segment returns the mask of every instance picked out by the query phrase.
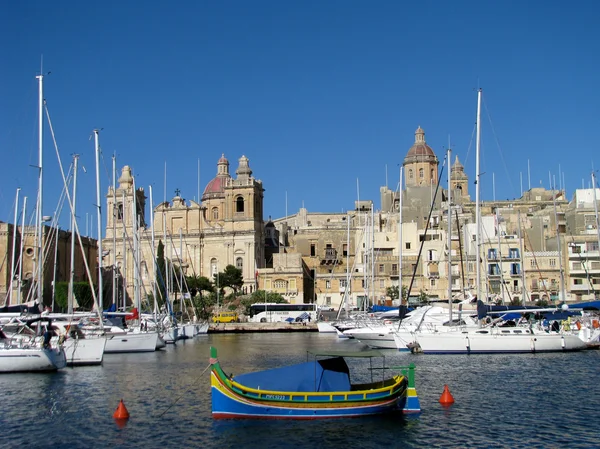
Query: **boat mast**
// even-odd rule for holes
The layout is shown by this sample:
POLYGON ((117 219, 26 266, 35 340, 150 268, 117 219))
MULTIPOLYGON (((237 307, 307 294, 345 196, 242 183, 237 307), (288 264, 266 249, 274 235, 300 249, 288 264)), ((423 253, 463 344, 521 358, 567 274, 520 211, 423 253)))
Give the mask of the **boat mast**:
MULTIPOLYGON (((595 174, 596 173, 592 172, 592 183, 593 193, 594 203, 595 217, 596 227, 598 239, 598 251, 600 251, 600 229, 598 217, 598 209, 596 193, 596 183, 595 174)), ((594 295, 596 298, 596 294, 594 291, 594 295)), ((564 182, 563 185, 564 187, 564 182)))
POLYGON ((68 290, 68 305, 67 310, 68 314, 73 314, 74 294, 74 286, 75 264, 74 260, 75 256, 75 231, 76 203, 76 192, 77 180, 78 162, 79 154, 73 155, 74 163, 73 192, 72 204, 73 208, 71 212, 71 220, 70 224, 71 236, 70 259, 70 272, 68 290))
POLYGON ((524 264, 524 245, 523 240, 521 236, 521 214, 519 209, 518 214, 518 224, 517 228, 520 245, 521 257, 521 274, 522 280, 521 278, 522 288, 522 305, 525 305, 526 293, 525 267, 524 264))
POLYGON ((159 276, 157 276, 157 264, 155 252, 155 237, 154 222, 153 218, 154 214, 153 201, 153 192, 151 184, 149 187, 150 211, 150 216, 151 238, 152 246, 153 264, 154 282, 152 282, 153 296, 154 303, 153 308, 154 319, 156 323, 157 307, 157 294, 156 283, 159 276))
POLYGON ((480 255, 480 225, 481 227, 480 218, 480 149, 481 127, 481 102, 482 90, 481 87, 478 91, 477 111, 476 134, 476 181, 475 179, 476 187, 476 227, 476 296, 478 300, 480 300, 481 288, 481 278, 480 255))
POLYGON ((98 232, 97 230, 98 244, 98 305, 101 313, 103 309, 103 291, 102 268, 103 262, 102 237, 102 215, 101 208, 100 175, 100 158, 99 135, 99 129, 93 129, 95 145, 96 165, 96 191, 97 213, 97 224, 98 232))
POLYGON ((502 303, 504 304, 505 295, 504 288, 503 268, 501 244, 499 208, 496 206, 496 220, 498 247, 498 252, 497 256, 498 264, 500 275, 500 288, 502 303))
POLYGON ((17 288, 17 304, 21 304, 21 294, 22 280, 23 258, 23 247, 24 243, 25 223, 26 211, 27 197, 25 196, 23 200, 23 208, 21 222, 21 234, 19 256, 19 268, 17 288))
POLYGON ((126 228, 125 205, 125 189, 123 189, 122 194, 122 209, 121 213, 122 229, 123 256, 122 271, 122 301, 122 305, 124 311, 126 307, 127 289, 127 237, 126 228))
POLYGON ((138 311, 138 315, 141 313, 139 287, 139 274, 138 270, 139 266, 138 253, 138 234, 137 205, 136 190, 135 177, 133 177, 132 182, 133 193, 132 204, 132 252, 133 256, 132 261, 134 287, 134 304, 138 311))
POLYGON ((17 222, 18 220, 19 194, 21 189, 17 188, 15 201, 14 212, 13 229, 12 242, 11 253, 10 284, 10 289, 8 293, 8 298, 7 305, 11 305, 13 294, 13 286, 15 275, 15 258, 16 236, 18 228, 17 222))
POLYGON ((398 218, 398 240, 399 244, 398 257, 399 258, 398 262, 399 296, 399 305, 403 305, 403 298, 402 291, 403 293, 402 276, 402 268, 403 264, 402 260, 403 256, 403 227, 402 218, 403 196, 403 191, 402 187, 403 181, 403 166, 400 166, 399 183, 399 198, 398 207, 399 211, 398 218))
POLYGON ((37 220, 37 255, 36 259, 37 263, 37 297, 39 302, 43 305, 43 245, 42 241, 43 221, 42 207, 43 205, 43 105, 44 101, 43 96, 43 75, 41 74, 35 77, 38 79, 39 94, 38 105, 39 109, 38 138, 38 183, 37 220))
POLYGON ((559 229, 557 208, 556 205, 555 180, 553 184, 555 185, 551 186, 552 190, 553 206, 555 218, 556 236, 557 242, 557 246, 559 262, 560 284, 560 292, 562 296, 562 301, 566 301, 565 281, 564 276, 562 260, 562 256, 560 236, 559 229))
POLYGON ((447 259, 448 263, 447 267, 448 289, 449 318, 449 324, 452 324, 452 257, 451 259, 452 245, 451 235, 452 227, 452 221, 451 184, 451 150, 450 146, 447 150, 447 159, 449 167, 447 173, 448 190, 447 199, 447 215, 448 219, 447 238, 448 255, 447 259))
POLYGON ((113 217, 113 236, 112 240, 113 246, 112 282, 112 301, 116 309, 118 305, 117 302, 117 286, 116 281, 117 281, 116 240, 116 223, 118 211, 118 207, 116 197, 116 157, 113 153, 112 159, 113 203, 112 213, 113 217))

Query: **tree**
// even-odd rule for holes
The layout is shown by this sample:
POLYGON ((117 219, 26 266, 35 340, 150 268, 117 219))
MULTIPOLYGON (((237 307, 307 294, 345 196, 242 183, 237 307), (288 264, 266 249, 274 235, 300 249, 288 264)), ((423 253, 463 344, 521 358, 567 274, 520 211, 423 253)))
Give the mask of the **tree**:
POLYGON ((218 288, 220 288, 220 292, 223 292, 223 287, 228 287, 232 289, 235 296, 244 284, 242 272, 241 270, 232 265, 227 265, 223 272, 218 273, 218 277, 215 275, 215 281, 218 282, 218 288))
MULTIPOLYGON (((93 298, 91 286, 86 282, 77 282, 73 284, 73 293, 79 309, 91 309, 93 304, 93 298)), ((66 282, 57 282, 55 288, 55 302, 62 310, 66 310, 68 307, 68 290, 69 282, 65 281, 66 282)))
POLYGON ((190 295, 193 299, 197 294, 203 295, 203 292, 214 292, 215 288, 213 284, 207 277, 195 275, 186 276, 186 280, 190 295))
MULTIPOLYGON (((388 287, 386 290, 386 295, 392 299, 392 300, 396 300, 399 299, 399 287, 397 286, 391 286, 393 287, 388 287)), ((406 300, 407 294, 407 288, 404 284, 402 287, 402 301, 406 300)))
POLYGON ((429 298, 426 292, 422 290, 421 290, 418 297, 418 300, 420 304, 428 304, 429 302, 429 298))
POLYGON ((397 286, 391 286, 393 287, 388 287, 386 290, 386 296, 390 297, 393 300, 397 300, 399 297, 399 287, 397 286))
POLYGON ((156 283, 160 292, 160 296, 164 302, 166 299, 166 284, 165 286, 166 278, 166 267, 164 253, 164 245, 160 239, 157 247, 156 266, 157 271, 156 276, 156 283))

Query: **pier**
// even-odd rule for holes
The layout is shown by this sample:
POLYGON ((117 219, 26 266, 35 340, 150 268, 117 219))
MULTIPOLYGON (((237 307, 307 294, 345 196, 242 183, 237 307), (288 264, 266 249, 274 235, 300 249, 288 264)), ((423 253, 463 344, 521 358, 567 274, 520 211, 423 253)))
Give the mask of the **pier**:
POLYGON ((267 323, 255 323, 245 322, 243 323, 211 323, 209 326, 208 333, 240 333, 263 332, 318 332, 317 324, 313 322, 304 324, 300 323, 287 323, 283 322, 267 323))

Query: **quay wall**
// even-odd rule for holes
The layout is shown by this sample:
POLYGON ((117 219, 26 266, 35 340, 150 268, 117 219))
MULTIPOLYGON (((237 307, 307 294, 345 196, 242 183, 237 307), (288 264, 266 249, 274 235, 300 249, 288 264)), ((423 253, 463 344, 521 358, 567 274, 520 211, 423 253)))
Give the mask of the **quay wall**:
POLYGON ((285 323, 281 322, 271 323, 211 323, 209 326, 208 333, 239 333, 262 332, 318 332, 317 323, 306 323, 306 325, 299 323, 285 323))

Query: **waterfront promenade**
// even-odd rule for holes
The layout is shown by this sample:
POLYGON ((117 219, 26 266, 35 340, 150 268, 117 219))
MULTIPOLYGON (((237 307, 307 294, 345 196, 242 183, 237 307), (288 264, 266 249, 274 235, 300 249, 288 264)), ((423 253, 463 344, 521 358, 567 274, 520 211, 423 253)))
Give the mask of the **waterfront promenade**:
POLYGON ((210 323, 208 333, 251 333, 255 332, 259 333, 270 332, 318 332, 317 324, 315 322, 305 323, 287 323, 283 322, 267 323, 256 323, 245 322, 241 323, 210 323))

